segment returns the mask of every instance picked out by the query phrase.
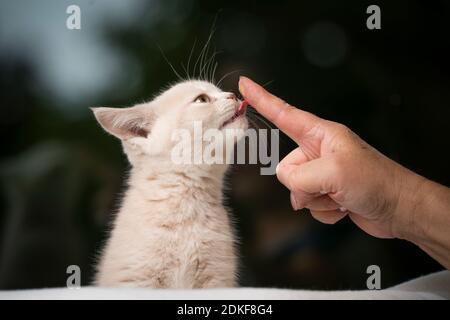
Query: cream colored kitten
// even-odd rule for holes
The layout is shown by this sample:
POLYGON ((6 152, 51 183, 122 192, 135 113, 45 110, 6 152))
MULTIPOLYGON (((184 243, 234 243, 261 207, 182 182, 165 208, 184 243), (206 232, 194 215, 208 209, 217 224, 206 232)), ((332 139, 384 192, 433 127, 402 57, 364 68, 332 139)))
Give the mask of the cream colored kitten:
MULTIPOLYGON (((227 164, 174 164, 171 153, 176 143, 173 139, 173 133, 181 129, 193 133, 190 144, 194 145, 194 123, 200 121, 204 129, 218 129, 224 137, 227 129, 246 129, 248 125, 244 114, 238 113, 239 103, 234 94, 222 91, 212 84, 204 81, 186 81, 173 86, 150 102, 127 108, 93 108, 98 121, 106 131, 121 139, 124 150, 132 166, 128 187, 113 226, 111 234, 99 262, 96 284, 100 286, 122 286, 164 288, 187 288, 230 287, 236 285, 236 269, 237 259, 234 246, 235 240, 227 212, 222 203, 223 179, 227 168, 227 164)), ((226 150, 223 157, 229 157, 232 150, 226 150)))

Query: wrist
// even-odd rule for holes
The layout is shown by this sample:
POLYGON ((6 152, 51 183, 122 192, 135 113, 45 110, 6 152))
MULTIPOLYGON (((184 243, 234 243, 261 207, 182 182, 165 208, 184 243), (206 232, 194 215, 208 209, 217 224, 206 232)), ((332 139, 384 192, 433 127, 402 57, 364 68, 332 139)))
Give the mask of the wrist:
POLYGON ((430 192, 425 190, 429 188, 429 181, 425 178, 405 168, 401 167, 396 177, 397 185, 397 204, 392 216, 392 233, 394 237, 406 240, 418 244, 425 238, 426 225, 424 223, 428 220, 424 216, 427 212, 424 208, 426 200, 426 196, 430 192))
POLYGON ((414 243, 447 268, 450 269, 450 189, 434 182, 414 174, 408 177, 408 186, 402 194, 395 221, 393 220, 392 226, 395 231, 394 236, 414 243))

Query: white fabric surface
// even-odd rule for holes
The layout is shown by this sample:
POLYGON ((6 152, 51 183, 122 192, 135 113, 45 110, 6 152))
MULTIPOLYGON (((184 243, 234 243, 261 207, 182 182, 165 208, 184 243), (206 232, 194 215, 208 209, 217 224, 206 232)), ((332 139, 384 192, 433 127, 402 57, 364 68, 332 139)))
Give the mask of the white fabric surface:
POLYGON ((127 299, 152 300, 195 300, 199 299, 212 300, 218 299, 223 300, 253 300, 272 299, 276 300, 287 299, 336 299, 340 300, 353 299, 450 299, 450 271, 443 271, 421 277, 387 289, 381 290, 341 291, 321 291, 251 288, 198 289, 191 290, 159 289, 127 288, 110 288, 84 287, 77 289, 58 288, 0 291, 0 300, 11 299, 43 299, 47 300, 52 299, 63 300, 80 299, 84 300, 93 299, 112 299, 116 300, 127 299))

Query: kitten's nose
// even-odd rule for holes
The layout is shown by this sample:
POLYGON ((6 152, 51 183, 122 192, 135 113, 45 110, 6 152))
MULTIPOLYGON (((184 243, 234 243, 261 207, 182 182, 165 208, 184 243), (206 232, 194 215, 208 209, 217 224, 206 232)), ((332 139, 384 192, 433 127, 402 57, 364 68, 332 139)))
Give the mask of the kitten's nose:
POLYGON ((235 94, 233 93, 227 93, 226 99, 230 99, 237 100, 237 98, 235 94))

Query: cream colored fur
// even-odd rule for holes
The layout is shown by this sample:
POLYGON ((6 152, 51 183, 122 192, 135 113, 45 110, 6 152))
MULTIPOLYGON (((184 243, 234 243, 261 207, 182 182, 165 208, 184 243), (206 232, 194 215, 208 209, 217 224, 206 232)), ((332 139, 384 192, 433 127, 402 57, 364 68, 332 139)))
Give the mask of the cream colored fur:
MULTIPOLYGON (((239 102, 233 95, 222 91, 210 83, 202 81, 187 81, 175 85, 148 103, 122 109, 98 108, 93 109, 97 119, 104 129, 122 140, 124 150, 132 166, 127 190, 114 222, 110 236, 100 258, 95 283, 100 286, 118 286, 164 288, 186 288, 231 287, 237 284, 237 259, 235 249, 235 238, 227 211, 223 205, 223 181, 227 165, 185 164, 174 165, 169 155, 175 143, 171 138, 173 131, 181 128, 192 130, 193 121, 202 121, 204 128, 218 128, 234 114, 239 102), (210 102, 193 101, 201 94, 206 94, 210 102)), ((245 117, 240 117, 224 128, 247 128, 245 117)), ((230 156, 228 149, 226 156, 230 156)))

